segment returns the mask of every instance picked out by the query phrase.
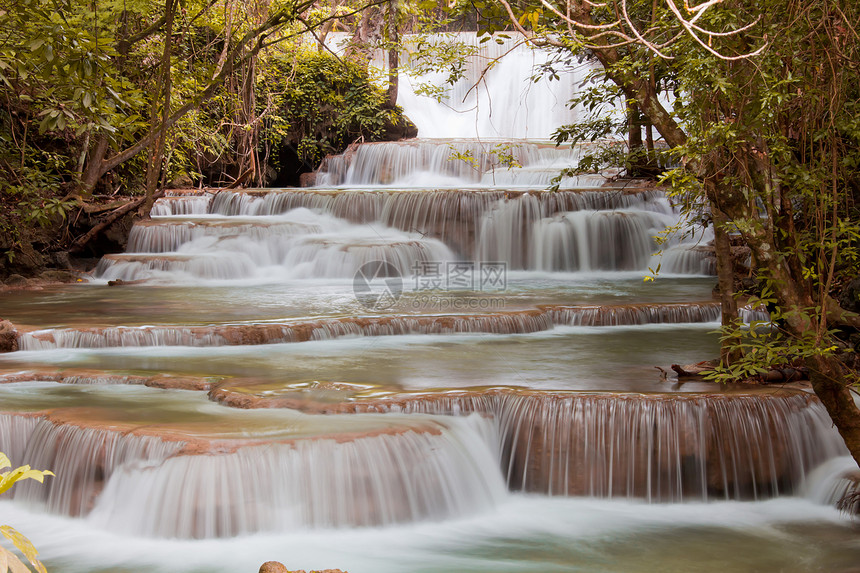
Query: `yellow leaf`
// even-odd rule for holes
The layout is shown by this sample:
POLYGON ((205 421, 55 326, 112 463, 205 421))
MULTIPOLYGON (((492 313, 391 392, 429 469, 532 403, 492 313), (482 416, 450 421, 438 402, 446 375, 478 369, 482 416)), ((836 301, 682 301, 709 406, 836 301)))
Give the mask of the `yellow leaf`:
MULTIPOLYGON (((38 573, 46 573, 46 569, 38 558, 38 552, 28 538, 9 525, 4 526, 0 526, 0 533, 12 542, 15 547, 25 556, 38 573)), ((25 567, 24 571, 30 571, 25 567)))
POLYGON ((41 483, 44 481, 44 476, 49 475, 54 476, 53 472, 49 471, 36 470, 32 470, 29 465, 25 465, 0 475, 0 495, 8 490, 18 481, 26 479, 33 479, 41 483))
POLYGON ((0 573, 7 573, 9 570, 12 573, 31 573, 30 570, 17 556, 1 547, 0 548, 0 573))

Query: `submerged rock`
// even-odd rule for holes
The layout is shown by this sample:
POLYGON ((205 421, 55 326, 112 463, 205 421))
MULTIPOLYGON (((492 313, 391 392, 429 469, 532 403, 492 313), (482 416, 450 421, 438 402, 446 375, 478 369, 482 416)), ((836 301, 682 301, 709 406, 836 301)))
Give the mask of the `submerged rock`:
MULTIPOLYGON (((274 561, 270 561, 263 564, 259 569, 259 573, 308 573, 304 570, 298 570, 292 571, 287 569, 284 565, 279 562, 274 561)), ((309 573, 349 573, 338 569, 326 569, 324 570, 313 570, 309 573)))
POLYGON ((678 374, 679 378, 686 377, 692 377, 699 376, 706 372, 710 371, 718 365, 718 361, 710 360, 712 361, 704 361, 694 364, 683 365, 673 364, 670 367, 678 374))

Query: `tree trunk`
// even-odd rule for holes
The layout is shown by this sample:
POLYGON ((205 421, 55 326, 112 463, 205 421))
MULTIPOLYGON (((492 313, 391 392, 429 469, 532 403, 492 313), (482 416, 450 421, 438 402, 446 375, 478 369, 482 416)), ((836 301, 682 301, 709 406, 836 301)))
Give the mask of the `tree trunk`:
POLYGON ((643 127, 642 115, 637 104, 632 100, 628 98, 627 103, 628 125, 628 154, 629 170, 628 175, 632 177, 646 176, 647 172, 648 162, 647 154, 643 153, 642 125, 643 127))
POLYGON ((640 116, 639 108, 634 101, 627 99, 628 127, 628 150, 630 153, 639 150, 643 147, 642 130, 642 122, 640 116))
POLYGON ((836 356, 815 356, 806 360, 806 365, 809 369, 811 382, 816 396, 820 399, 844 441, 856 463, 860 466, 860 414, 847 383, 847 369, 836 356))
POLYGON ((256 114, 256 94, 255 90, 256 66, 256 57, 246 62, 241 71, 238 85, 239 105, 237 116, 238 129, 236 133, 238 162, 238 171, 237 176, 248 173, 245 180, 261 186, 265 183, 261 180, 264 175, 259 167, 257 153, 259 130, 256 114))
MULTIPOLYGON (((814 315, 808 309, 820 306, 823 313, 827 311, 827 300, 816 305, 813 294, 809 292, 808 283, 795 280, 784 257, 776 252, 767 232, 763 227, 753 227, 742 234, 762 270, 769 280, 776 301, 784 316, 783 327, 788 335, 801 340, 805 333, 817 331, 818 324, 814 315)), ((854 401, 849 388, 849 373, 837 355, 823 355, 817 354, 804 360, 809 369, 813 390, 824 406, 854 459, 860 467, 860 411, 854 401)), ((721 203, 730 218, 749 221, 752 215, 741 193, 730 193, 731 197, 721 203)))
POLYGON ((388 8, 388 64, 389 70, 387 94, 387 106, 391 109, 395 108, 397 100, 399 84, 399 76, 398 72, 399 64, 399 48, 398 11, 397 0, 390 0, 388 8))
POLYGON ((153 99, 151 119, 153 127, 160 126, 158 134, 149 151, 149 161, 146 172, 145 185, 146 200, 142 203, 140 213, 147 217, 155 200, 155 196, 164 174, 164 152, 166 144, 167 127, 166 121, 170 114, 170 105, 172 88, 171 81, 171 73, 172 37, 175 6, 176 0, 165 0, 165 13, 166 19, 164 44, 157 92, 153 99))
POLYGON ((109 140, 107 136, 103 134, 99 136, 96 144, 90 152, 87 162, 87 166, 83 174, 80 187, 80 195, 90 195, 94 190, 99 180, 103 174, 101 167, 109 147, 109 140))
MULTIPOLYGON (((128 203, 116 209, 105 217, 101 222, 93 227, 85 234, 74 241, 69 248, 70 253, 80 253, 88 243, 120 218, 137 208, 141 208, 151 197, 145 196, 128 203)), ((153 201, 163 195, 163 190, 158 190, 152 197, 153 201)))
MULTIPOLYGON (((257 56, 250 53, 239 69, 234 89, 238 96, 239 102, 236 121, 238 129, 235 136, 237 147, 238 162, 237 179, 233 182, 241 186, 240 178, 252 185, 264 186, 266 174, 258 154, 260 126, 260 118, 257 114, 256 88, 257 56)), ((268 12, 268 5, 263 2, 255 2, 247 7, 250 16, 257 25, 264 21, 268 12)))
MULTIPOLYGON (((712 206, 711 213, 715 236, 714 243, 716 258, 716 265, 720 295, 721 313, 721 325, 726 328, 733 328, 738 315, 737 303, 734 290, 734 272, 729 234, 726 227, 728 220, 724 213, 712 206)), ((720 358, 722 364, 729 365, 738 358, 737 351, 732 351, 728 341, 721 343, 720 358)))
POLYGON ((382 32, 384 29, 384 16, 379 7, 374 5, 367 8, 361 12, 361 19, 351 40, 345 52, 345 57, 366 67, 369 65, 371 58, 371 48, 379 44, 382 39, 382 32))
POLYGON ((317 35, 317 48, 318 52, 323 52, 325 49, 325 43, 328 35, 335 27, 337 23, 336 17, 343 0, 335 0, 332 5, 329 18, 323 25, 317 35))

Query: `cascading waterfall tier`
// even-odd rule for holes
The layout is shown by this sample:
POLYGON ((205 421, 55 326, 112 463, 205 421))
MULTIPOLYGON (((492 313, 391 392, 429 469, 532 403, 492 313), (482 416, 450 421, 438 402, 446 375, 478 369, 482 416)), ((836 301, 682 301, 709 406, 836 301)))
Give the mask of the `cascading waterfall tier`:
POLYGON ((211 196, 203 194, 196 196, 178 196, 164 197, 156 200, 150 213, 151 217, 186 215, 201 215, 207 213, 208 206, 211 200, 211 196))
POLYGON ((480 418, 450 422, 424 431, 407 430, 376 435, 299 440, 294 443, 240 448, 233 453, 211 456, 177 456, 145 472, 127 468, 121 478, 108 483, 89 519, 108 528, 146 536, 203 538, 232 536, 259 531, 287 531, 313 528, 374 527, 429 520, 440 520, 490 510, 504 491, 503 481, 493 469, 493 457, 477 432, 462 428, 470 424, 485 424, 480 418))
POLYGON ((556 325, 583 326, 617 326, 668 323, 692 323, 717 321, 719 317, 719 305, 715 303, 690 303, 686 304, 666 304, 567 306, 544 305, 540 308, 478 315, 457 315, 352 317, 288 323, 234 324, 203 326, 160 326, 51 329, 26 332, 19 335, 18 343, 21 350, 48 350, 58 348, 97 348, 163 346, 191 346, 196 347, 291 343, 315 340, 329 340, 346 336, 390 336, 414 334, 448 334, 465 333, 524 334, 550 330, 556 325))
MULTIPOLYGON (((316 175, 315 187, 342 187, 385 186, 402 188, 417 187, 421 188, 479 186, 545 188, 551 185, 562 169, 575 165, 584 147, 561 148, 546 144, 524 141, 513 142, 486 140, 409 140, 400 142, 368 143, 340 155, 328 156, 316 175)), ((577 176, 558 179, 557 186, 562 189, 602 186, 608 180, 606 175, 577 176)))
POLYGON ((675 501, 697 499, 760 499, 798 490, 810 472, 823 461, 845 454, 846 450, 821 403, 807 395, 664 395, 527 393, 506 391, 407 397, 345 405, 352 411, 463 414, 478 412, 494 416, 499 430, 502 468, 510 488, 553 495, 580 495, 604 497, 635 497, 655 501, 675 501))
POLYGON ((51 420, 0 413, 0 451, 6 452, 17 463, 54 471, 55 477, 42 484, 23 483, 17 486, 14 493, 15 499, 33 503, 41 503, 49 512, 72 516, 83 516, 90 512, 107 481, 120 466, 133 465, 139 469, 158 463, 179 452, 186 444, 181 441, 167 441, 151 436, 128 436, 121 433, 54 423, 51 420))
POLYGON ((280 216, 253 219, 232 217, 216 219, 161 218, 139 224, 133 228, 129 241, 129 253, 104 256, 95 271, 96 276, 110 280, 138 280, 152 278, 195 280, 199 279, 226 280, 281 277, 286 278, 351 278, 364 264, 376 261, 387 261, 402 275, 409 275, 417 265, 430 261, 450 261, 455 255, 440 241, 414 233, 366 225, 356 225, 330 215, 299 208, 280 216))
MULTIPOLYGON (((326 190, 220 191, 209 201, 206 216, 162 216, 134 227, 127 254, 106 256, 95 273, 102 278, 129 280, 177 277, 232 280, 274 275, 288 278, 351 277, 361 265, 374 259, 388 261, 404 276, 411 275, 423 263, 459 259, 495 263, 503 260, 509 270, 566 271, 646 271, 657 248, 653 236, 677 220, 662 192, 651 190, 608 189, 598 190, 559 191, 487 190, 326 190)), ((713 271, 710 250, 667 242, 662 269, 664 273, 701 274, 713 271)), ((176 198, 167 198, 163 211, 175 212, 176 198)))
POLYGON ((219 191, 208 205, 208 213, 213 215, 236 216, 280 215, 299 208, 325 212, 358 223, 378 222, 404 231, 414 227, 425 233, 442 226, 442 222, 475 224, 487 213, 492 211, 505 201, 517 201, 526 196, 537 202, 538 213, 546 217, 561 212, 587 210, 638 209, 671 215, 672 210, 663 193, 657 190, 628 190, 612 187, 603 189, 562 190, 555 192, 536 190, 527 191, 512 189, 437 189, 431 188, 416 190, 386 189, 382 190, 348 189, 341 190, 319 189, 228 191, 219 191))
POLYGON ((216 240, 227 237, 245 236, 254 241, 265 241, 324 232, 321 225, 291 221, 267 220, 260 218, 245 218, 236 217, 227 219, 204 219, 194 218, 160 221, 151 219, 142 221, 134 225, 130 231, 127 250, 132 253, 166 253, 179 250, 182 246, 193 241, 210 237, 216 240))
POLYGON ((53 470, 56 476, 42 485, 18 486, 14 499, 40 505, 57 514, 86 517, 89 522, 107 530, 152 537, 205 538, 233 536, 261 531, 284 531, 309 528, 379 526, 456 517, 490 509, 503 494, 505 487, 489 444, 494 441, 489 423, 484 418, 433 420, 383 431, 333 435, 253 445, 220 441, 209 444, 197 437, 193 447, 178 438, 128 434, 95 427, 85 427, 27 416, 0 414, 0 448, 24 463, 53 470))
MULTIPOLYGON (((0 448, 22 462, 57 473, 44 485, 30 484, 16 488, 15 500, 40 505, 53 513, 83 517, 103 529, 153 537, 207 538, 321 527, 358 527, 443 519, 488 510, 503 496, 504 487, 549 495, 641 498, 653 502, 725 499, 761 499, 797 490, 820 463, 846 453, 818 400, 803 394, 711 395, 661 395, 528 392, 498 389, 486 391, 394 396, 319 406, 315 413, 405 413, 414 421, 402 427, 282 440, 215 440, 145 427, 141 431, 119 431, 80 421, 80 413, 0 414, 0 448)), ((229 395, 215 391, 212 397, 229 401, 229 395)), ((277 406, 276 398, 255 405, 277 406)))

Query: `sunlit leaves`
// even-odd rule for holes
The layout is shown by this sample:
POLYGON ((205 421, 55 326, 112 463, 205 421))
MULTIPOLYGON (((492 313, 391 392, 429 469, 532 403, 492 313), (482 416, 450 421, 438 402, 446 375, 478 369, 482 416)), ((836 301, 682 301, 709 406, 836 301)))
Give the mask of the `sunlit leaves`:
MULTIPOLYGON (((16 468, 12 470, 0 473, 0 494, 4 493, 12 487, 16 482, 28 479, 33 479, 41 483, 43 482, 45 476, 54 476, 52 472, 31 469, 29 465, 25 465, 16 468)), ((8 457, 4 454, 0 452, 0 469, 11 468, 11 463, 8 457)))
MULTIPOLYGON (((32 566, 34 571, 41 573, 46 573, 46 569, 38 558, 38 552, 30 541, 23 535, 11 526, 3 525, 0 529, 0 534, 7 539, 25 556, 32 566)), ((44 481, 45 476, 54 476, 52 472, 32 469, 27 465, 0 473, 0 494, 6 492, 17 482, 28 479, 32 479, 41 483, 44 481)), ((9 570, 13 573, 30 573, 30 569, 13 553, 0 546, 0 573, 5 573, 9 570)), ((0 452, 0 469, 12 468, 10 460, 4 453, 0 452)))

